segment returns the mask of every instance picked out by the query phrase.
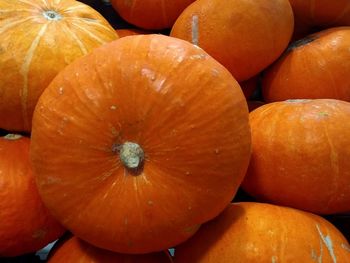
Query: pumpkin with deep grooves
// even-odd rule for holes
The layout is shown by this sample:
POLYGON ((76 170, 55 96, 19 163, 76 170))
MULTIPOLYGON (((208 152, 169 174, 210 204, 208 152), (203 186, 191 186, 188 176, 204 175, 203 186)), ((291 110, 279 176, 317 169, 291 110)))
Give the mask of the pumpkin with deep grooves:
POLYGON ((94 48, 118 38, 116 32, 100 14, 89 6, 74 0, 42 0, 0 0, 0 128, 11 131, 30 132, 33 111, 39 96, 59 71, 77 58, 86 54, 94 48))
POLYGON ((201 49, 186 41, 162 35, 140 35, 125 37, 96 49, 90 54, 74 62, 59 73, 40 98, 34 113, 31 150, 32 159, 41 196, 54 215, 77 236, 97 246, 123 253, 143 253, 162 250, 173 246, 192 236, 202 223, 216 217, 232 199, 245 174, 251 153, 250 132, 247 103, 238 83, 226 69, 201 49))

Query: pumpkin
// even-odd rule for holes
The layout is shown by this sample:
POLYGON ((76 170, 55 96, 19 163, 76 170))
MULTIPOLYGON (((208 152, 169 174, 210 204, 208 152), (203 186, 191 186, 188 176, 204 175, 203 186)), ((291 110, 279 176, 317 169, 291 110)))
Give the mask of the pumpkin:
POLYGON ((350 262, 350 246, 347 240, 335 226, 323 218, 314 214, 291 208, 262 203, 251 202, 231 203, 217 218, 202 226, 195 236, 176 247, 174 263, 188 262, 195 263, 234 263, 291 262, 321 262, 325 263, 338 262, 350 262))
POLYGON ((201 49, 186 41, 162 35, 139 35, 122 38, 95 50, 90 54, 74 62, 59 73, 40 98, 34 113, 32 134, 31 155, 39 190, 45 203, 62 224, 77 236, 96 246, 122 253, 144 253, 163 250, 181 242, 193 235, 202 223, 211 219, 220 213, 232 199, 246 172, 251 152, 249 118, 246 101, 238 83, 225 68, 201 49))
POLYGON ((269 0, 253 1, 231 0, 197 0, 183 11, 184 12, 179 16, 171 30, 171 36, 186 40, 201 47, 228 69, 239 82, 246 80, 256 75, 279 57, 287 46, 291 37, 293 30, 293 15, 291 6, 287 0, 269 0))
POLYGON ((295 20, 295 30, 296 28, 295 36, 301 36, 307 34, 315 28, 323 28, 323 29, 336 26, 350 26, 350 2, 347 0, 339 0, 335 1, 327 0, 289 0, 294 12, 295 20))
POLYGON ((30 132, 31 128, 31 121, 35 105, 40 95, 57 73, 75 59, 84 55, 94 48, 117 38, 116 32, 100 14, 89 6, 73 0, 63 0, 59 1, 51 0, 42 1, 38 0, 24 1, 2 0, 0 4, 0 111, 0 128, 12 131, 30 132))
POLYGON ((319 214, 330 214, 350 212, 350 165, 349 161, 350 155, 350 102, 328 99, 316 99, 314 100, 291 100, 266 104, 256 109, 250 113, 250 121, 252 132, 252 155, 247 174, 242 185, 243 189, 258 200, 305 210, 319 214))
POLYGON ((171 263, 172 260, 168 252, 159 252, 148 254, 136 255, 122 254, 98 248, 74 236, 72 236, 65 240, 56 247, 53 248, 52 253, 50 251, 48 263, 77 263, 75 262, 84 263, 171 263))
POLYGON ((140 1, 132 0, 110 0, 112 6, 122 18, 131 24, 141 28, 151 30, 155 30, 171 28, 173 24, 177 18, 186 7, 191 4, 195 0, 144 0, 140 1))
POLYGON ((123 29, 116 29, 116 31, 119 37, 123 37, 127 36, 143 34, 151 34, 151 32, 149 31, 144 30, 135 28, 127 28, 123 29))
POLYGON ((9 134, 0 138, 0 235, 0 257, 12 257, 34 252, 40 249, 56 239, 64 233, 64 229, 51 215, 42 202, 36 187, 29 159, 29 149, 30 139, 19 135, 9 134))
POLYGON ((319 99, 324 98, 345 100, 350 102, 350 54, 349 50, 350 36, 350 27, 337 27, 313 34, 301 40, 292 43, 285 54, 278 59, 270 68, 265 71, 262 81, 262 91, 264 99, 268 102, 285 100, 290 99, 319 99))

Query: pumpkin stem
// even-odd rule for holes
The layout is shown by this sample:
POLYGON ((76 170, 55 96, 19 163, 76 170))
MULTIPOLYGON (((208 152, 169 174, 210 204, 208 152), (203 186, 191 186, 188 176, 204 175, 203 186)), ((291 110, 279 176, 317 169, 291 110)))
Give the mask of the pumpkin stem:
POLYGON ((48 10, 46 11, 45 11, 42 13, 44 17, 48 20, 52 20, 57 21, 62 19, 62 16, 58 13, 56 11, 48 10))
POLYGON ((316 41, 316 37, 312 35, 309 35, 304 38, 297 40, 291 43, 288 47, 286 51, 288 52, 292 51, 292 50, 304 45, 305 45, 314 41, 315 39, 316 41))
POLYGON ((144 158, 144 152, 142 148, 136 143, 130 142, 126 142, 124 143, 118 147, 120 158, 124 166, 129 169, 138 169, 142 165, 144 158))
POLYGON ((22 135, 18 134, 8 134, 2 137, 5 139, 8 140, 16 140, 22 138, 22 135))

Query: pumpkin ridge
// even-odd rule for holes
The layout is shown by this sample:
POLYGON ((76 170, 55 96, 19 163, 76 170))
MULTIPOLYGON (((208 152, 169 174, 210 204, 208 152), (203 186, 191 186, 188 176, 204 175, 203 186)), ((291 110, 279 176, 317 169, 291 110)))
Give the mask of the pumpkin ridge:
POLYGON ((40 41, 48 27, 48 24, 44 24, 39 31, 38 34, 32 43, 25 57, 24 62, 21 67, 20 72, 23 77, 23 85, 21 91, 21 100, 22 114, 24 123, 24 127, 29 127, 30 125, 28 121, 28 113, 26 103, 27 105, 28 95, 28 77, 30 66, 34 56, 34 54, 38 46, 40 41))
POLYGON ((97 41, 101 44, 105 43, 102 39, 97 37, 97 36, 93 34, 89 31, 82 27, 76 23, 75 24, 72 20, 71 24, 78 28, 81 32, 85 33, 89 36, 97 41))
POLYGON ((34 4, 33 1, 19 0, 17 1, 19 2, 30 5, 31 6, 36 8, 41 9, 41 6, 34 4))
POLYGON ((87 49, 83 43, 78 37, 76 33, 69 28, 65 23, 62 23, 62 28, 65 28, 66 30, 77 43, 82 53, 82 54, 86 55, 88 53, 87 49))
POLYGON ((32 19, 32 18, 36 17, 36 15, 34 16, 35 15, 31 16, 25 18, 21 20, 17 20, 13 22, 6 25, 7 26, 2 26, 2 28, 0 28, 0 34, 4 33, 5 32, 10 29, 12 29, 18 25, 20 25, 25 22, 27 22, 27 21, 32 19))

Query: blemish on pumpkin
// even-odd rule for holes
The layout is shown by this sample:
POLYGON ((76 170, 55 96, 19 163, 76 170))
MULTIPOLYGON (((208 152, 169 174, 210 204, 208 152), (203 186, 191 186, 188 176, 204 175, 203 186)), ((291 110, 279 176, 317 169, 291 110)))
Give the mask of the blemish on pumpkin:
POLYGON ((350 253, 350 246, 344 243, 342 243, 341 246, 342 248, 346 250, 346 251, 350 253))
POLYGON ((47 231, 46 231, 42 229, 40 229, 36 230, 32 235, 32 238, 35 239, 43 239, 46 235, 47 231))
POLYGON ((150 206, 153 206, 154 202, 152 200, 148 200, 147 204, 150 206))
POLYGON ((186 175, 190 175, 190 172, 188 171, 185 172, 186 175))
POLYGON ((113 105, 111 106, 110 107, 111 110, 116 110, 118 108, 114 105, 113 105))
POLYGON ((329 113, 325 112, 320 112, 318 113, 322 116, 328 117, 329 115, 329 113))
POLYGON ((186 227, 185 229, 184 227, 184 232, 187 233, 193 233, 197 231, 199 229, 200 225, 201 224, 197 224, 195 225, 186 227))
POLYGON ((142 76, 144 76, 151 80, 151 81, 155 81, 156 79, 155 72, 150 69, 146 68, 143 68, 141 71, 142 76))
POLYGON ((124 225, 128 225, 128 218, 124 218, 124 225))
POLYGON ((214 76, 218 76, 219 75, 219 71, 218 70, 214 68, 214 69, 211 70, 212 75, 214 76))
POLYGON ((276 256, 272 256, 271 261, 271 263, 277 263, 277 257, 276 256))
POLYGON ((321 239, 326 246, 327 249, 331 257, 333 262, 336 263, 337 261, 334 251, 333 247, 333 243, 330 236, 328 235, 324 235, 321 230, 318 224, 316 224, 316 227, 319 234, 321 238, 321 239))
POLYGON ((215 154, 219 154, 220 152, 220 150, 218 148, 214 150, 215 154))
POLYGON ((61 95, 63 95, 64 91, 64 89, 65 88, 61 87, 58 89, 58 93, 61 95))
POLYGON ((192 55, 188 58, 195 60, 193 59, 203 59, 207 57, 207 55, 203 54, 197 54, 196 55, 192 55))
POLYGON ((18 134, 8 134, 2 137, 5 139, 8 140, 17 140, 23 137, 22 135, 18 134))
POLYGON ((192 35, 192 44, 196 45, 197 47, 199 43, 199 36, 198 21, 198 17, 199 16, 195 15, 193 16, 192 17, 191 33, 192 35))

